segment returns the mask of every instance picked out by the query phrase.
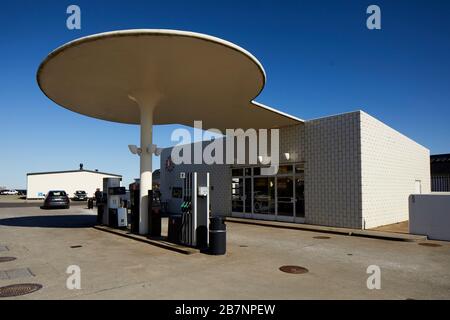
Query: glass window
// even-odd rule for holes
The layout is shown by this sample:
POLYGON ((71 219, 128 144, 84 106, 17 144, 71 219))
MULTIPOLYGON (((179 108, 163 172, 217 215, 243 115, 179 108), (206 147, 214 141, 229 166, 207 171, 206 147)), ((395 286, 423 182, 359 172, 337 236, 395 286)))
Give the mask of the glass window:
POLYGON ((264 177, 254 178, 254 212, 256 214, 275 214, 275 189, 274 178, 264 177))
POLYGON ((251 176, 251 170, 253 169, 249 168, 245 168, 245 176, 251 176))
POLYGON ((284 177, 277 177, 277 190, 278 212, 278 216, 287 216, 292 217, 294 213, 294 207, 293 198, 294 186, 293 179, 288 176, 284 177))
POLYGON ((243 212, 243 200, 244 184, 244 180, 241 178, 232 178, 232 211, 235 212, 243 212))
POLYGON ((51 197, 53 196, 57 197, 55 196, 66 196, 66 195, 65 191, 50 191, 48 195, 51 197))
POLYGON ((304 218, 305 216, 305 209, 304 188, 304 181, 300 179, 297 178, 295 182, 295 186, 296 206, 296 217, 300 218, 304 218))
POLYGON ((298 173, 303 173, 304 171, 304 164, 299 164, 295 166, 295 172, 298 173))
MULTIPOLYGON (((256 176, 262 175, 261 171, 261 167, 254 167, 253 170, 253 175, 256 176)), ((268 168, 270 167, 265 167, 268 168)))
POLYGON ((252 178, 245 178, 245 195, 244 199, 245 203, 245 212, 247 213, 251 213, 252 211, 252 178))
POLYGON ((243 169, 232 169, 232 176, 243 176, 243 169))
POLYGON ((278 174, 287 174, 292 173, 293 170, 293 166, 291 165, 283 165, 279 167, 278 174))

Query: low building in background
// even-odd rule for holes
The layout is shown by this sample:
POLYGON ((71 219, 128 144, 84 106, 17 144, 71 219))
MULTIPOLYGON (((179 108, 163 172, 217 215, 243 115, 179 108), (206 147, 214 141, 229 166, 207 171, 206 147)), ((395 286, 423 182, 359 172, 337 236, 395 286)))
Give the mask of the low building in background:
POLYGON ((450 154, 440 154, 438 155, 433 155, 430 157, 431 161, 431 178, 432 182, 431 184, 431 188, 433 192, 450 192, 450 154))
POLYGON ((122 176, 115 174, 81 169, 79 170, 74 170, 50 172, 28 173, 27 176, 27 199, 42 199, 51 190, 64 190, 72 198, 75 192, 81 190, 86 192, 89 197, 93 197, 94 193, 98 187, 101 191, 103 187, 103 178, 122 178, 122 176))

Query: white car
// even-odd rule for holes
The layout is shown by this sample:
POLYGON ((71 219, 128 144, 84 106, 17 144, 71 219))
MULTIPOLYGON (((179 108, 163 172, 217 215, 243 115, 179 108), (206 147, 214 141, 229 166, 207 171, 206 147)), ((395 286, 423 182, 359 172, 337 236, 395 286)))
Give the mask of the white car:
POLYGON ((16 190, 5 190, 1 192, 1 194, 6 195, 17 195, 20 193, 16 190))

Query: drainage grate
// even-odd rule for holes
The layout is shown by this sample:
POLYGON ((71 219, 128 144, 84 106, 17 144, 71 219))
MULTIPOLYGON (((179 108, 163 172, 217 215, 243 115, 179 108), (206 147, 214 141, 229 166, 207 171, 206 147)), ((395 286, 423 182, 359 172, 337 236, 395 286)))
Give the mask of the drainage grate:
POLYGON ((326 236, 315 236, 312 238, 317 239, 330 239, 330 237, 326 236))
POLYGON ((286 273, 297 274, 304 274, 309 272, 310 271, 306 268, 299 266, 283 266, 279 268, 279 270, 286 273))
POLYGON ((26 284, 21 284, 11 285, 3 287, 0 287, 0 298, 4 298, 11 297, 26 295, 39 290, 42 288, 42 285, 38 284, 24 283, 26 284))
POLYGON ((241 248, 247 248, 249 246, 245 245, 240 245, 241 248))
POLYGON ((72 245, 74 246, 70 246, 70 248, 80 248, 83 246, 81 245, 72 245))
POLYGON ((424 242, 426 243, 419 243, 419 245, 429 247, 441 247, 442 245, 434 243, 430 243, 424 242))
POLYGON ((4 262, 8 262, 16 260, 16 258, 14 257, 0 257, 0 263, 4 262))

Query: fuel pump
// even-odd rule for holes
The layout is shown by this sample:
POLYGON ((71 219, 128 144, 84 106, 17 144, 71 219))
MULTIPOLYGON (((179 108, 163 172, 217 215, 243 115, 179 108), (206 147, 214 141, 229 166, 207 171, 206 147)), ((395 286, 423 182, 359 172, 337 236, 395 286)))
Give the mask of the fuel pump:
POLYGON ((122 198, 126 193, 125 187, 113 187, 108 189, 108 197, 107 204, 108 202, 109 226, 117 228, 125 228, 128 226, 127 217, 127 210, 124 205, 122 198))
POLYGON ((127 213, 126 208, 123 207, 123 203, 122 199, 126 194, 125 188, 120 186, 121 182, 121 178, 104 178, 103 181, 104 208, 103 217, 103 224, 113 227, 127 227, 127 213))
POLYGON ((136 178, 135 182, 129 185, 130 195, 130 217, 131 233, 138 234, 139 232, 139 225, 140 203, 140 180, 136 178))
POLYGON ((209 183, 209 173, 203 173, 191 172, 183 174, 183 194, 182 196, 183 200, 180 209, 182 216, 181 239, 181 243, 185 245, 202 248, 206 248, 208 245, 208 231, 209 209, 209 192, 210 188, 209 183))

